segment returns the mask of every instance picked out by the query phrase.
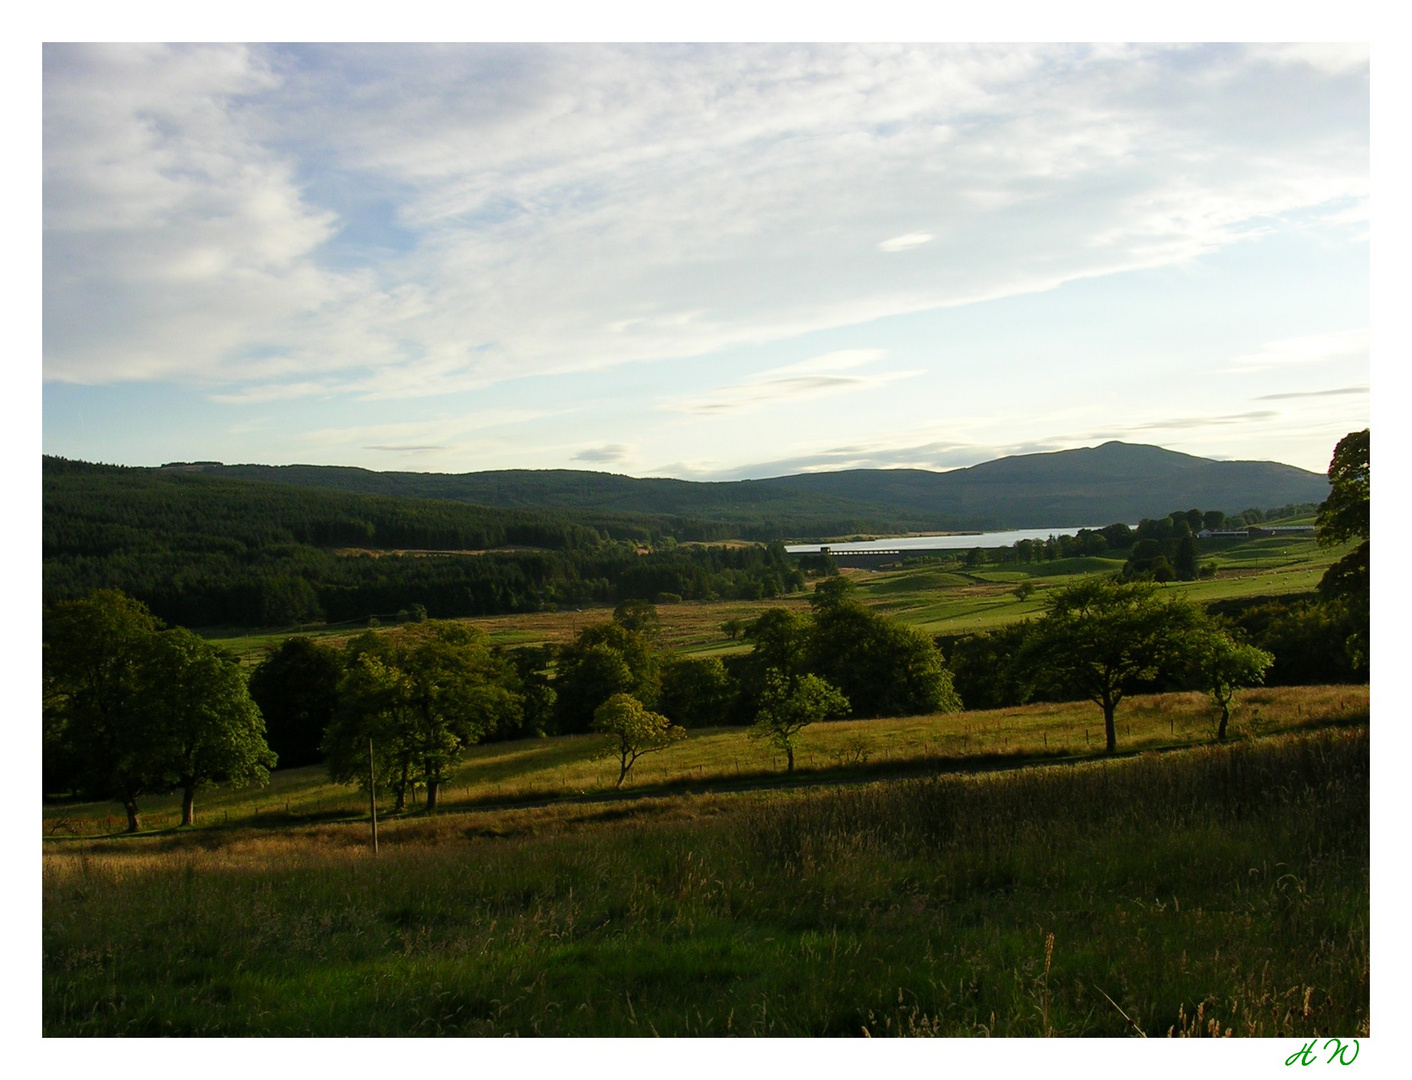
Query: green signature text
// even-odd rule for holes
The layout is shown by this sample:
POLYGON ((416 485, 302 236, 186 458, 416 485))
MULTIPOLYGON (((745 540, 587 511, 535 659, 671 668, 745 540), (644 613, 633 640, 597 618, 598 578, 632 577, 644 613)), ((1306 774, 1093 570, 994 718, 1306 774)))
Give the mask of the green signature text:
POLYGON ((1337 1038, 1329 1038, 1324 1043, 1322 1048, 1318 1048, 1318 1039, 1312 1040, 1286 1059, 1285 1066, 1316 1064, 1323 1053, 1329 1051, 1325 1064, 1331 1064, 1336 1061, 1341 1065, 1350 1065, 1356 1060, 1359 1050, 1359 1044, 1357 1038, 1346 1043, 1337 1038))

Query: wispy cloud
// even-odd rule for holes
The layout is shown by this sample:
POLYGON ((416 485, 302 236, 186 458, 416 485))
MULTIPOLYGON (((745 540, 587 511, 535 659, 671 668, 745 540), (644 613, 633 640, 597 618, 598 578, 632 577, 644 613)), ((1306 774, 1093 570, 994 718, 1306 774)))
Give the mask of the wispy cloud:
POLYGON ((297 439, 302 445, 335 451, 340 448, 357 447, 392 452, 448 450, 473 444, 486 432, 556 415, 551 410, 517 410, 503 409, 425 419, 369 425, 317 428, 301 433, 297 439))
POLYGON ((880 242, 877 246, 880 251, 890 253, 903 251, 930 243, 934 238, 932 234, 926 233, 909 233, 880 242))
MULTIPOLYGON (((1354 50, 1043 46, 296 46, 53 46, 44 49, 45 378, 82 383, 162 379, 217 386, 224 400, 254 401, 330 392, 374 401, 441 394, 511 378, 707 353, 907 313, 1052 288, 1065 282, 1184 261, 1262 233, 1280 216, 1367 205, 1367 61, 1354 50), (245 359, 261 349, 280 354, 278 369, 245 359)), ((802 380, 717 401, 725 409, 862 384, 802 380)))
POLYGON ((667 410, 705 415, 728 413, 821 394, 868 389, 923 374, 920 369, 866 374, 841 374, 853 369, 877 362, 885 357, 885 351, 876 349, 855 349, 837 351, 796 363, 766 370, 740 383, 714 388, 696 395, 674 399, 663 404, 667 410))
POLYGON ((986 443, 940 440, 917 442, 902 438, 895 441, 878 440, 810 449, 790 456, 724 469, 709 463, 677 463, 661 471, 674 475, 689 475, 699 479, 741 479, 854 469, 919 469, 931 471, 949 471, 1008 456, 1052 451, 1085 444, 1071 439, 1030 440, 1011 443, 986 443))
POLYGON ((599 464, 608 464, 619 463, 630 459, 633 455, 635 447, 624 444, 608 444, 584 449, 573 455, 573 460, 599 464))
POLYGON ((1281 400, 1352 395, 1365 395, 1370 392, 1370 388, 1366 386, 1355 386, 1316 391, 1280 393, 1260 396, 1252 400, 1281 400))
POLYGON ((1111 428, 1091 434, 1090 438, 1098 440, 1123 439, 1134 436, 1150 437, 1155 433, 1166 431, 1174 432, 1195 430, 1204 428, 1237 426, 1276 418, 1282 415, 1278 410, 1253 410, 1240 413, 1215 415, 1160 418, 1111 428))
POLYGON ((1367 329, 1354 330, 1296 337, 1268 342, 1255 351, 1232 357, 1224 369, 1233 373, 1263 372, 1292 366, 1339 361, 1356 361, 1367 362, 1370 348, 1370 335, 1367 329))

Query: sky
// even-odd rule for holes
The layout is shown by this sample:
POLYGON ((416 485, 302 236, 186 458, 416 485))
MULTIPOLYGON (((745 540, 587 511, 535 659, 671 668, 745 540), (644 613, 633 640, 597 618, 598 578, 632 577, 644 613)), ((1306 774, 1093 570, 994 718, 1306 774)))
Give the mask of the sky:
POLYGON ((43 50, 43 452, 136 466, 192 459, 446 472, 562 467, 713 481, 858 467, 956 468, 1003 456, 1128 440, 1218 459, 1276 460, 1323 473, 1337 439, 1370 423, 1369 63, 1366 45, 342 45, 46 45, 43 50))

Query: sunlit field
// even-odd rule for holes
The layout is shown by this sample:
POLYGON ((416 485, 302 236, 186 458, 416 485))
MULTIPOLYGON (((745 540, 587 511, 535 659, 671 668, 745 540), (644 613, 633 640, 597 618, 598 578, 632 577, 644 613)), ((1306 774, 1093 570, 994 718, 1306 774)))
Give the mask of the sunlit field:
MULTIPOLYGON (((1121 571, 1122 558, 1084 557, 1037 563, 968 569, 955 561, 879 570, 846 569, 841 572, 857 585, 857 599, 871 608, 933 635, 954 635, 989 630, 1043 614, 1046 590, 1068 584, 1084 574, 1121 571), (1028 580, 1036 589, 1026 600, 1015 595, 1016 587, 1028 580)), ((1268 538, 1249 541, 1204 542, 1198 561, 1217 565, 1214 578, 1167 584, 1164 588, 1199 605, 1217 600, 1312 593, 1327 567, 1347 552, 1347 548, 1321 548, 1311 539, 1268 538)), ((747 640, 728 637, 722 628, 730 620, 746 622, 775 607, 807 612, 807 592, 767 601, 683 602, 657 605, 661 624, 659 647, 693 657, 748 652, 747 640)), ((509 648, 530 644, 567 644, 586 626, 611 619, 612 606, 484 617, 467 620, 487 631, 492 642, 509 648)), ((332 627, 300 627, 254 634, 209 630, 206 635, 250 666, 261 661, 268 650, 296 632, 337 647, 364 628, 332 627)))
MULTIPOLYGON (((829 722, 807 727, 799 738, 796 771, 787 778, 783 755, 738 727, 694 730, 687 740, 638 760, 620 793, 627 794, 844 780, 939 770, 987 769, 1036 761, 1097 756, 1103 747, 1102 714, 1091 703, 1060 703, 919 717, 829 722)), ((490 743, 472 748, 439 794, 441 810, 614 796, 618 764, 599 755, 607 742, 602 736, 582 735, 490 743)), ((366 794, 329 782, 322 766, 276 771, 266 788, 206 790, 197 796, 197 825, 270 824, 367 816, 366 794)), ((1367 722, 1369 689, 1365 686, 1261 688, 1241 692, 1233 709, 1230 735, 1236 739, 1312 727, 1367 722)), ((1121 752, 1194 745, 1213 739, 1217 713, 1202 694, 1138 695, 1124 700, 1117 713, 1118 743, 1121 752)), ((117 804, 52 804, 44 809, 45 835, 71 837, 122 831, 127 821, 117 804)), ((175 794, 142 799, 144 828, 173 828, 180 818, 180 798, 175 794)))
POLYGON ((1259 1036, 1368 1035, 1368 748, 1366 728, 1335 728, 1114 760, 795 790, 755 791, 409 817, 384 824, 380 855, 368 850, 366 822, 185 830, 128 839, 48 842, 44 857, 44 1031, 46 1035, 757 1035, 1259 1036))

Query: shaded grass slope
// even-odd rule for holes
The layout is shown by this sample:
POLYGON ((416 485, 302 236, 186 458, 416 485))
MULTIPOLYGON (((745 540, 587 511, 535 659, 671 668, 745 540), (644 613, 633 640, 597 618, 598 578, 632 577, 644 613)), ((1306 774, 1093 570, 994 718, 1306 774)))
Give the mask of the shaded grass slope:
POLYGON ((176 834, 137 842, 81 842, 46 851, 44 870, 44 1031, 46 1035, 861 1035, 1303 1035, 1368 1033, 1368 734, 1361 729, 1275 738, 1090 765, 1039 768, 985 777, 937 777, 825 791, 672 798, 610 808, 569 807, 404 821, 389 828, 382 856, 371 857, 354 826, 176 834))

